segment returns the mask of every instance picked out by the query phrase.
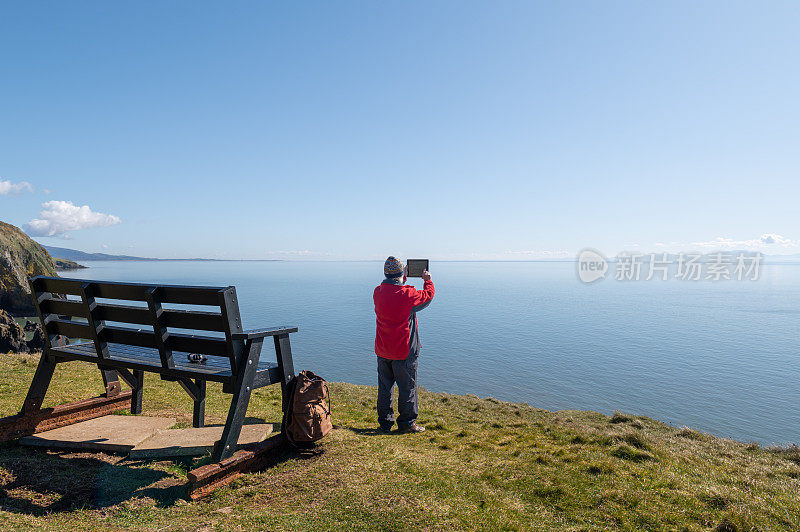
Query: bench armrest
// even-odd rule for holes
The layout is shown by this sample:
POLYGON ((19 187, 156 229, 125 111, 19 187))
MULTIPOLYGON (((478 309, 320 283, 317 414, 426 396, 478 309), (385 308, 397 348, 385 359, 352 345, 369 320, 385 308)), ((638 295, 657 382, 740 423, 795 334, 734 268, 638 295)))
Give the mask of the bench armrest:
POLYGON ((251 329, 231 334, 231 338, 234 340, 250 340, 270 336, 274 336, 286 333, 298 332, 298 328, 294 326, 281 326, 279 327, 261 328, 251 329))

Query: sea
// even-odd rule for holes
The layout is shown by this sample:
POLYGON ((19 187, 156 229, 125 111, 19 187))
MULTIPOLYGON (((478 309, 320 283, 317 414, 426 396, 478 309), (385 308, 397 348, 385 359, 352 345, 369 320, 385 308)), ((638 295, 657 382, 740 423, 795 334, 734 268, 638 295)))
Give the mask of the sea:
MULTIPOLYGON (((431 262, 436 295, 432 304, 418 315, 422 346, 418 383, 431 391, 492 397, 549 410, 590 410, 610 414, 616 411, 648 416, 678 427, 686 426, 719 436, 763 445, 800 443, 800 261, 762 264, 757 280, 701 281, 662 280, 618 281, 611 277, 588 285, 578 279, 575 262, 431 262)), ((372 291, 382 278, 382 262, 276 261, 88 261, 87 269, 62 273, 63 277, 104 280, 236 287, 245 328, 295 324, 300 330, 291 337, 296 370, 309 369, 332 381, 376 385, 372 291)), ((409 280, 421 288, 421 279, 409 280)))

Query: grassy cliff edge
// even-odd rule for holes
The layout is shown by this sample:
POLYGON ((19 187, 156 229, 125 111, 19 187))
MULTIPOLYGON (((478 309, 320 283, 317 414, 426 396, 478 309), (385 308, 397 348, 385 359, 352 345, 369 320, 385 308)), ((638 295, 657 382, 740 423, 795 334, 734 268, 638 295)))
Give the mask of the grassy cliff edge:
MULTIPOLYGON (((115 456, 45 452, 4 444, 0 448, 0 516, 6 528, 69 529, 233 530, 237 529, 306 530, 352 529, 621 530, 795 530, 800 528, 800 458, 795 454, 774 454, 758 447, 670 426, 641 416, 577 411, 550 412, 529 406, 473 396, 421 392, 421 421, 429 430, 421 435, 383 435, 375 432, 375 388, 332 382, 333 414, 339 428, 322 441, 323 455, 305 461, 285 452, 276 458, 276 464, 261 473, 247 475, 203 501, 188 504, 183 498, 188 462, 131 462, 115 456)), ((46 402, 52 405, 101 393, 103 384, 96 369, 85 363, 60 364, 46 402)), ((0 415, 16 413, 35 369, 36 357, 25 355, 0 355, 0 415)), ((191 402, 177 385, 146 375, 144 415, 176 415, 183 426, 191 423, 191 402)), ((248 413, 253 420, 280 421, 279 389, 273 386, 255 391, 248 413)), ((210 384, 207 408, 209 423, 223 421, 229 397, 210 384)))

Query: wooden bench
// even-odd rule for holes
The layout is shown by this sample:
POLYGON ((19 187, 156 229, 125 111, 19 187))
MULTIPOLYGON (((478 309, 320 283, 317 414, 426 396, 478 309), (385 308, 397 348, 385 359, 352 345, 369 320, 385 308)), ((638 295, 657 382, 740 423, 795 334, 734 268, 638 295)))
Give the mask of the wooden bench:
MULTIPOLYGON (((158 373, 163 380, 176 381, 194 401, 193 422, 194 427, 203 427, 207 381, 220 382, 224 392, 233 396, 222 436, 214 448, 213 459, 219 461, 230 457, 235 451, 252 390, 279 382, 283 390, 283 408, 287 407, 285 387, 294 374, 289 335, 298 329, 288 326, 248 330, 243 330, 235 287, 207 287, 109 282, 39 276, 29 279, 46 337, 46 345, 20 414, 15 417, 37 416, 57 363, 76 360, 97 364, 106 386, 105 400, 112 402, 120 396, 120 377, 130 386, 130 409, 133 414, 141 414, 144 372, 158 373), (262 345, 266 337, 273 337, 276 356, 275 363, 260 360, 262 345), (78 343, 59 345, 59 336, 86 339, 78 343), (207 359, 202 362, 190 362, 188 354, 202 355, 207 359)), ((67 420, 58 420, 57 426, 68 424, 67 420)))

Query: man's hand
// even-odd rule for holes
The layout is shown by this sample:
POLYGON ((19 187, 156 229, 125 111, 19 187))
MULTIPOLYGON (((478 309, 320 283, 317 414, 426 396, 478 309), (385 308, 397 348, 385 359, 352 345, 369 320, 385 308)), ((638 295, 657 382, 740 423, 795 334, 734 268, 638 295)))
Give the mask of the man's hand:
POLYGON ((429 272, 426 270, 424 270, 421 276, 424 281, 428 281, 431 280, 431 276, 429 272))

